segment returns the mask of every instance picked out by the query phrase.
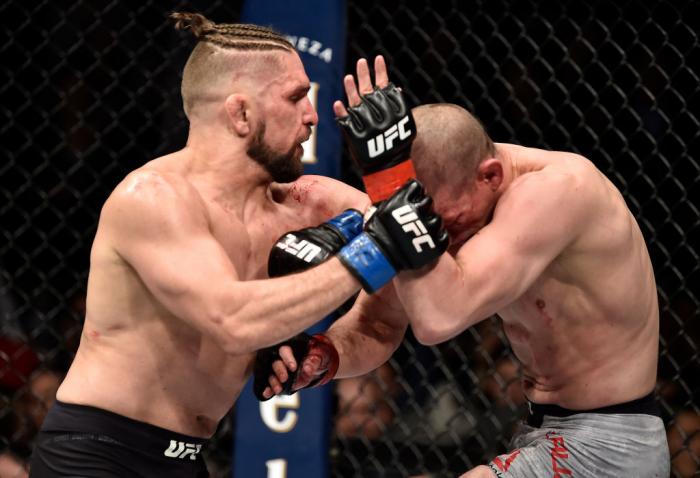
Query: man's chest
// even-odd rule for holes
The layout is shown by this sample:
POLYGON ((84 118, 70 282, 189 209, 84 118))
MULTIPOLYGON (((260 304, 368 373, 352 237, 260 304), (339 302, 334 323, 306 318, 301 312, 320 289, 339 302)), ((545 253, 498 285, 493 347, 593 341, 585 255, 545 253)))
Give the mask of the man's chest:
POLYGON ((513 340, 524 339, 533 334, 537 336, 545 335, 557 328, 564 317, 568 315, 568 304, 573 297, 578 294, 575 287, 563 281, 557 275, 545 270, 535 282, 517 298, 496 313, 502 318, 507 335, 514 335, 513 340))

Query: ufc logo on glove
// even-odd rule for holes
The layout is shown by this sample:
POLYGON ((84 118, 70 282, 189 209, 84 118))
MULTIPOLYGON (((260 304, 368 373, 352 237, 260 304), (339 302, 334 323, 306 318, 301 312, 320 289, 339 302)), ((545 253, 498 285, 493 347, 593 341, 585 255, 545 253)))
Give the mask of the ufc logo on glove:
POLYGON ((300 259, 310 263, 321 251, 320 247, 303 239, 299 240, 294 234, 288 234, 284 237, 284 241, 277 242, 276 246, 286 252, 295 256, 300 259))
POLYGON ((381 154, 386 150, 391 150, 394 145, 394 141, 397 137, 401 140, 404 140, 409 137, 412 133, 411 129, 406 130, 405 127, 409 120, 409 116, 407 115, 389 128, 383 133, 367 141, 368 150, 368 154, 371 159, 381 154))
POLYGON ((418 253, 423 252, 423 244, 427 244, 431 249, 435 249, 435 244, 432 238, 428 233, 422 221, 418 217, 410 205, 405 205, 396 209, 391 213, 394 218, 402 227, 403 231, 412 233, 417 237, 412 240, 413 246, 418 253))

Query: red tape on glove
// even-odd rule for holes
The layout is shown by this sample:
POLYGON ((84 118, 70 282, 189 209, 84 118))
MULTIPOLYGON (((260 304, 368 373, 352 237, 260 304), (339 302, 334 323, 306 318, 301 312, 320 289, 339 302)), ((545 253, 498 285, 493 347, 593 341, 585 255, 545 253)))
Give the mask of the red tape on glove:
POLYGON ((389 197, 409 180, 416 177, 413 163, 410 159, 391 167, 362 177, 366 191, 373 203, 377 203, 389 197))
POLYGON ((314 334, 311 338, 307 355, 318 355, 321 359, 320 369, 326 369, 325 374, 313 382, 310 386, 314 387, 326 384, 333 379, 336 374, 339 367, 339 356, 335 347, 328 337, 322 334, 314 334))

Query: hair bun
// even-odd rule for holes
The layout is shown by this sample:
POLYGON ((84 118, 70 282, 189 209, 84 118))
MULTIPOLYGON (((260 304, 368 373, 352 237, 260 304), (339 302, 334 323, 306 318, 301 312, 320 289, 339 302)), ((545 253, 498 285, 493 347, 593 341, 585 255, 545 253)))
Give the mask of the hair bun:
POLYGON ((169 16, 175 23, 175 28, 181 30, 190 30, 198 40, 199 39, 211 32, 214 28, 214 23, 212 22, 202 15, 197 13, 179 12, 172 12, 169 16))

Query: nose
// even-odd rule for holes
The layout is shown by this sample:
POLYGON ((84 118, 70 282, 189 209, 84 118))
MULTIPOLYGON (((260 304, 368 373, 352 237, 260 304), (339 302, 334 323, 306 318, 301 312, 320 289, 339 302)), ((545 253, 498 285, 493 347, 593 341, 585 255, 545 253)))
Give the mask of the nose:
POLYGON ((304 110, 302 119, 304 124, 309 126, 313 126, 318 124, 318 115, 314 107, 311 102, 307 97, 305 101, 304 110))

